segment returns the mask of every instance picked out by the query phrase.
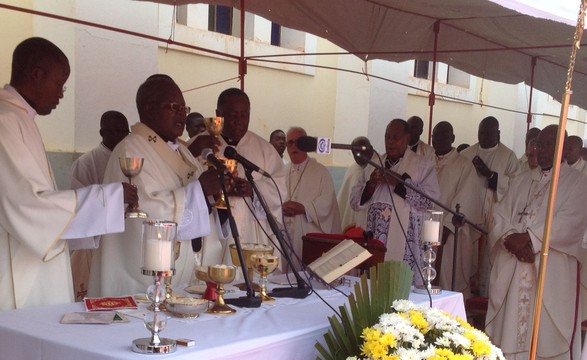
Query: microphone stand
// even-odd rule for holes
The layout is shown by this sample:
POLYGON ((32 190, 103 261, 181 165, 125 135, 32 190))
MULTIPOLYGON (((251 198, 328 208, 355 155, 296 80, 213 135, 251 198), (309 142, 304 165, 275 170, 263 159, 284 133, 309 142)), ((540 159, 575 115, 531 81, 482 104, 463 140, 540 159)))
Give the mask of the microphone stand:
POLYGON ((219 170, 219 177, 222 191, 225 199, 227 215, 232 236, 234 240, 245 283, 247 296, 236 298, 224 299, 225 303, 240 307, 253 308, 259 308, 262 302, 261 297, 256 297, 250 280, 248 276, 248 270, 244 258, 237 226, 232 213, 228 194, 223 180, 224 176, 223 172, 219 170))
POLYGON ((451 277, 451 291, 454 291, 455 285, 455 278, 458 236, 459 230, 463 225, 468 224, 482 234, 487 234, 487 231, 466 219, 465 215, 459 211, 461 205, 457 204, 456 211, 454 211, 445 205, 429 196, 407 182, 397 174, 376 163, 366 156, 361 152, 355 152, 355 155, 367 163, 384 172, 385 174, 393 177, 400 183, 409 188, 453 215, 452 223, 455 227, 453 254, 453 265, 451 277))
POLYGON ((305 282, 297 271, 289 254, 285 241, 276 221, 268 207, 265 201, 253 179, 251 169, 245 168, 246 177, 250 183, 253 191, 257 196, 262 207, 266 214, 269 225, 273 233, 276 237, 282 249, 283 256, 291 269, 297 281, 297 287, 275 288, 273 290, 269 295, 273 297, 284 297, 301 299, 305 298, 311 293, 311 289, 305 282))

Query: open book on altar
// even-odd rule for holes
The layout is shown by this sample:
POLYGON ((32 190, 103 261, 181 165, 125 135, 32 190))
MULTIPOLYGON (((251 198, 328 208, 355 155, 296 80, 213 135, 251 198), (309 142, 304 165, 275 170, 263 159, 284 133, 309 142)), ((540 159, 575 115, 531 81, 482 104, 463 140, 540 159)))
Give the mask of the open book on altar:
POLYGON ((325 253, 319 258, 307 266, 310 270, 326 282, 330 283, 360 264, 373 255, 370 252, 354 241, 346 239, 342 241, 334 247, 325 253))

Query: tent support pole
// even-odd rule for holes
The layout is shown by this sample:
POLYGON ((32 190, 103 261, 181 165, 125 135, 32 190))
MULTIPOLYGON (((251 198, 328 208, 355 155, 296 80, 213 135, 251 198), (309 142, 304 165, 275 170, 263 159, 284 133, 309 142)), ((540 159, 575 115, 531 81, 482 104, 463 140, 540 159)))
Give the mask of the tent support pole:
MULTIPOLYGON (((530 128, 530 126, 532 119, 532 107, 533 91, 534 87, 533 86, 535 70, 537 59, 536 57, 532 57, 531 62, 531 69, 530 90, 527 117, 527 132, 530 128)), ((524 151, 526 151, 525 148, 524 151)))
MULTIPOLYGON (((578 16, 571 52, 565 87, 561 103, 561 110, 552 169, 552 177, 543 234, 542 245, 540 253, 540 262, 537 280, 536 295, 530 347, 529 352, 529 360, 535 360, 540 323, 540 319, 543 297, 545 277, 548 256, 551 231, 554 213, 554 207, 558 185, 562 155, 563 150, 569 103, 571 94, 571 86, 577 50, 579 49, 581 38, 583 33, 585 12, 587 5, 587 0, 582 0, 578 16)), ((573 339, 571 339, 571 358, 573 339)))
POLYGON ((247 72, 247 64, 245 56, 245 0, 240 0, 240 26, 241 30, 240 43, 240 48, 239 67, 238 67, 240 83, 240 87, 244 92, 245 86, 245 76, 247 72))
POLYGON ((433 119, 433 110, 435 103, 435 90, 436 74, 437 58, 437 54, 438 36, 440 28, 440 21, 436 21, 434 24, 433 30, 435 34, 434 41, 432 72, 431 86, 431 90, 429 96, 429 120, 428 139, 427 143, 431 144, 432 123, 433 119))

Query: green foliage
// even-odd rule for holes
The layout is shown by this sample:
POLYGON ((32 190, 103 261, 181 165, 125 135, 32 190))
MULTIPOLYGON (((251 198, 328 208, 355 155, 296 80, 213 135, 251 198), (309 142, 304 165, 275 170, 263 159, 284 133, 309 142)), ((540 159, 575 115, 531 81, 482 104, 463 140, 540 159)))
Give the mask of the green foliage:
POLYGON ((321 356, 316 359, 331 360, 343 360, 350 356, 355 356, 360 354, 361 335, 364 328, 375 325, 378 321, 380 315, 390 311, 393 301, 400 299, 408 299, 413 275, 411 269, 402 261, 386 261, 370 268, 369 273, 369 281, 364 273, 360 279, 360 283, 355 283, 355 292, 348 296, 348 306, 339 306, 342 324, 335 315, 329 318, 331 329, 324 335, 326 348, 318 342, 314 344, 321 356))

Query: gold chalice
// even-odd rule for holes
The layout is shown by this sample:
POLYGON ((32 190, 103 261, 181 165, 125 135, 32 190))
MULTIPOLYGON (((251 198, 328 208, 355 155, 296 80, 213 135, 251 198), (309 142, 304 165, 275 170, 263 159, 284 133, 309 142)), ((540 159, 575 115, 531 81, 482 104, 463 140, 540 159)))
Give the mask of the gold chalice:
MULTIPOLYGON (((272 255, 275 249, 271 246, 263 244, 251 243, 242 243, 241 245, 246 267, 248 272, 248 278, 251 283, 253 290, 257 292, 262 288, 256 283, 253 282, 254 270, 254 266, 251 260, 251 256, 255 254, 263 254, 272 255)), ((236 266, 241 266, 241 264, 238 255, 237 249, 235 244, 230 244, 230 253, 232 262, 236 266)), ((236 285, 240 290, 246 290, 246 283, 241 283, 236 285)))
POLYGON ((224 121, 224 117, 220 117, 216 116, 218 117, 208 117, 204 118, 204 124, 208 133, 213 136, 216 137, 220 136, 223 130, 224 121))
POLYGON ((273 272, 278 267, 279 257, 275 255, 265 254, 252 254, 250 260, 253 266, 255 271, 261 276, 261 285, 260 294, 263 302, 275 301, 273 300, 275 299, 267 295, 267 275, 273 272))
POLYGON ((210 280, 218 284, 217 291, 217 297, 215 302, 212 308, 208 309, 206 313, 221 314, 226 315, 235 313, 236 310, 225 304, 223 297, 224 292, 224 284, 232 282, 234 280, 236 273, 236 269, 234 266, 224 265, 210 265, 208 268, 208 276, 210 280))
MULTIPOLYGON (((221 134, 223 129, 224 121, 224 117, 208 117, 204 119, 204 124, 208 133, 213 137, 218 138, 221 134)), ((213 206, 219 209, 225 209, 227 208, 223 193, 221 193, 213 206)), ((218 152, 215 152, 215 156, 224 164, 227 159, 221 156, 218 156, 218 152)))
MULTIPOLYGON (((129 180, 129 184, 134 186, 133 179, 135 177, 141 172, 144 160, 143 158, 137 157, 119 157, 119 162, 121 170, 128 179, 129 180)), ((142 211, 138 208, 138 204, 134 205, 135 206, 128 205, 125 214, 125 218, 147 218, 148 216, 146 212, 142 211)))

